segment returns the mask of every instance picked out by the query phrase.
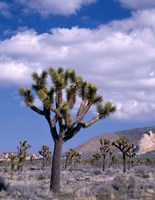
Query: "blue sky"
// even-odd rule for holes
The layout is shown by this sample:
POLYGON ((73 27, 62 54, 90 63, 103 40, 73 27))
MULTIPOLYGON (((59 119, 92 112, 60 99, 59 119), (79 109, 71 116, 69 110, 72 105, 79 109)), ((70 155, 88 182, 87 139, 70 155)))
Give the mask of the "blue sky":
MULTIPOLYGON (((23 100, 18 96, 18 87, 30 87, 32 83, 31 75, 34 70, 40 73, 43 69, 47 69, 51 66, 56 68, 60 66, 67 68, 75 69, 76 73, 81 75, 89 82, 96 84, 105 100, 109 100, 117 106, 118 112, 105 120, 99 122, 87 129, 82 130, 77 136, 64 145, 64 152, 67 148, 74 147, 101 133, 113 132, 131 128, 155 125, 155 37, 155 0, 139 0, 66 0, 28 0, 0 0, 0 88, 1 92, 0 119, 0 132, 1 136, 0 147, 0 152, 12 151, 16 151, 16 147, 21 140, 27 140, 32 146, 30 153, 37 153, 43 144, 47 145, 53 150, 53 142, 49 130, 48 125, 43 118, 24 106, 23 100)), ((36 97, 35 102, 36 106, 41 106, 39 101, 36 97)), ((90 116, 95 113, 92 109, 90 116)))

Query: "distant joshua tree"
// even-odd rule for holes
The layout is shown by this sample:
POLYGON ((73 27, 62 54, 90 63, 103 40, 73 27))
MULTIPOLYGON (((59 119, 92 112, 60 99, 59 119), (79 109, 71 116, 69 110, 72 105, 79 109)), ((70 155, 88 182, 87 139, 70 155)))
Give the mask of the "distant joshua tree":
POLYGON ((134 145, 133 144, 133 148, 132 148, 128 151, 126 155, 127 155, 128 159, 129 167, 129 171, 131 168, 131 163, 133 163, 133 157, 137 156, 136 155, 135 150, 136 149, 134 145))
POLYGON ((72 171, 74 160, 75 157, 80 157, 81 155, 77 150, 71 148, 65 153, 66 159, 65 166, 65 170, 70 162, 71 168, 72 171))
POLYGON ((11 179, 12 179, 14 175, 15 163, 16 158, 17 160, 17 155, 13 154, 10 153, 8 156, 9 160, 10 158, 11 166, 11 179))
POLYGON ((98 152, 97 152, 93 154, 92 157, 91 162, 92 164, 98 162, 101 158, 102 157, 100 153, 98 152))
POLYGON ((49 147, 45 145, 43 145, 40 151, 39 150, 39 154, 43 157, 43 164, 42 168, 43 170, 46 165, 47 167, 47 163, 51 163, 52 155, 52 154, 49 147))
POLYGON ((101 119, 107 118, 108 116, 116 111, 116 107, 111 104, 111 102, 106 102, 104 105, 102 96, 97 95, 97 87, 94 85, 83 80, 81 76, 77 76, 74 70, 63 70, 62 68, 58 68, 58 70, 53 69, 55 68, 50 68, 49 71, 43 71, 40 75, 35 72, 31 75, 34 81, 32 88, 36 93, 42 103, 42 110, 34 105, 34 95, 31 89, 20 88, 19 93, 24 99, 27 106, 33 110, 33 111, 42 116, 47 120, 54 143, 54 147, 52 163, 51 177, 50 186, 50 190, 55 194, 59 194, 60 190, 60 164, 62 151, 62 147, 63 143, 71 139, 83 128, 87 128, 101 119), (97 115, 88 121, 85 121, 85 117, 88 112, 93 105, 96 105, 97 111, 97 115), (72 112, 78 97, 81 101, 79 108, 76 115, 72 112), (49 87, 48 74, 52 82, 50 89, 49 87))
POLYGON ((123 164, 123 171, 125 174, 126 170, 126 162, 127 154, 128 156, 130 151, 132 151, 130 150, 134 148, 134 144, 132 144, 128 141, 130 140, 124 136, 120 136, 115 142, 112 142, 113 147, 114 146, 120 150, 122 154, 123 164))
POLYGON ((35 155, 31 154, 33 155, 30 155, 30 161, 32 165, 34 158, 35 160, 35 155))
POLYGON ((100 151, 102 155, 103 161, 103 172, 105 169, 105 162, 107 153, 110 153, 110 140, 106 139, 102 140, 104 139, 100 139, 100 143, 101 147, 100 145, 100 151))
POLYGON ((23 165, 26 159, 27 151, 30 147, 31 149, 31 145, 27 143, 27 141, 22 142, 21 140, 20 144, 21 145, 17 147, 18 152, 17 155, 18 161, 17 168, 18 172, 19 170, 22 171, 23 167, 23 165))

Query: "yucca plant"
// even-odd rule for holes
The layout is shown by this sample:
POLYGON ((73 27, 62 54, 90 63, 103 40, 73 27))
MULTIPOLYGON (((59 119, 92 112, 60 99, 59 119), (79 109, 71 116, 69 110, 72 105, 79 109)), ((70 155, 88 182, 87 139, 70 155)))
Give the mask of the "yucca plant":
POLYGON ((108 116, 116 111, 116 107, 109 102, 104 104, 102 96, 98 95, 96 86, 83 80, 82 76, 77 76, 74 70, 64 70, 63 68, 59 68, 56 70, 53 68, 51 68, 47 71, 43 71, 40 75, 35 72, 32 75, 34 82, 31 89, 20 88, 19 93, 23 98, 27 106, 38 114, 45 118, 47 120, 54 143, 54 149, 53 154, 50 186, 50 190, 57 195, 60 191, 60 163, 62 148, 63 143, 73 138, 82 128, 86 128, 90 126, 101 119, 107 118, 108 116), (85 122, 85 117, 88 112, 93 105, 96 105, 97 111, 97 115, 91 119, 85 122), (34 95, 33 90, 37 95, 42 103, 42 110, 34 105, 34 95), (75 105, 76 101, 78 97, 82 100, 80 104, 76 115, 73 115, 72 111, 75 105), (52 81, 51 87, 48 87, 47 81, 48 75, 52 81))

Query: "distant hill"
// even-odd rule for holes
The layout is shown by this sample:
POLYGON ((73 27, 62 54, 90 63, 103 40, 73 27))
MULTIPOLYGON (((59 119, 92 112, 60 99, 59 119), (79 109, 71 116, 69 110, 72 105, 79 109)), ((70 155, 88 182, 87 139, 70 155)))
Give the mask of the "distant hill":
POLYGON ((99 135, 91 139, 77 147, 76 149, 80 152, 87 156, 89 156, 98 151, 99 151, 100 144, 99 141, 101 139, 110 139, 108 140, 112 141, 116 140, 118 137, 123 136, 127 136, 125 137, 129 138, 130 142, 136 145, 137 146, 139 141, 142 137, 144 133, 148 133, 150 130, 155 133, 155 126, 149 126, 151 127, 137 128, 126 130, 121 131, 113 133, 108 133, 99 135))

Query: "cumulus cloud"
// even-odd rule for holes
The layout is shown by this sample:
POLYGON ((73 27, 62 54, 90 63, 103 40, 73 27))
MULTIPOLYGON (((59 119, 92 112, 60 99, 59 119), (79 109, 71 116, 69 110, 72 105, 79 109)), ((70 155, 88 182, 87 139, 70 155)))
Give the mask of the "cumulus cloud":
POLYGON ((121 6, 127 7, 133 9, 146 9, 155 7, 155 1, 153 0, 117 0, 123 5, 121 6))
POLYGON ((39 13, 45 16, 51 14, 64 15, 68 15, 75 14, 82 6, 90 4, 96 2, 96 0, 76 0, 72 1, 64 0, 43 0, 45 1, 39 0, 35 1, 35 0, 28 1, 24 0, 16 0, 16 2, 24 6, 25 6, 25 12, 32 11, 39 13))
POLYGON ((145 120, 155 119, 155 107, 154 103, 155 95, 154 91, 155 85, 155 69, 154 65, 155 61, 155 27, 154 22, 155 14, 155 10, 151 10, 151 13, 145 10, 134 13, 130 20, 114 21, 106 25, 102 25, 96 29, 91 29, 74 27, 70 29, 66 28, 60 28, 52 29, 50 33, 39 34, 33 30, 28 30, 20 31, 10 38, 0 42, 0 68, 2 73, 0 75, 0 84, 2 85, 6 84, 27 85, 31 83, 31 79, 30 74, 36 69, 39 73, 43 68, 46 69, 50 66, 56 67, 61 66, 65 68, 70 68, 75 69, 77 73, 83 76, 86 80, 94 83, 99 87, 99 91, 104 97, 105 101, 109 100, 118 106, 118 112, 113 116, 118 119, 134 119, 141 120, 145 118, 145 120))
POLYGON ((6 17, 7 18, 11 17, 10 8, 9 4, 7 4, 7 3, 2 1, 1 3, 0 1, 0 15, 6 17))

